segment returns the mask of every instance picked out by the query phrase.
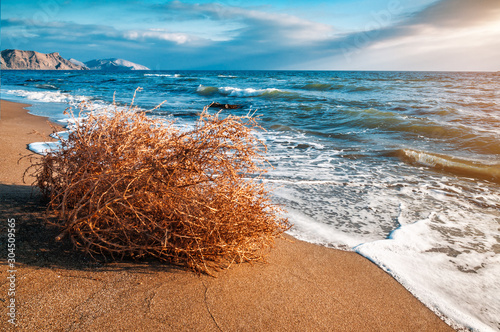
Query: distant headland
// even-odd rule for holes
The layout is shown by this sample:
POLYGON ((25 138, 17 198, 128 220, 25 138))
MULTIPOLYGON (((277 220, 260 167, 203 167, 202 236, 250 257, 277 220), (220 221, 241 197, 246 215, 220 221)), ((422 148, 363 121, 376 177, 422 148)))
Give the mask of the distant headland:
POLYGON ((96 59, 85 62, 81 62, 74 59, 66 59, 62 57, 56 52, 46 54, 34 51, 28 51, 9 49, 1 50, 0 63, 0 69, 5 70, 90 70, 113 71, 148 70, 150 68, 126 60, 114 58, 106 59, 96 59))

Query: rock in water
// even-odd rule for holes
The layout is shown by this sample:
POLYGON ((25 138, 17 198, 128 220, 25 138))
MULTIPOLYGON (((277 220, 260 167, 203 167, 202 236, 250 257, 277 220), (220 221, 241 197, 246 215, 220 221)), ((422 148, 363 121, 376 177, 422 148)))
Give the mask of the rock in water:
POLYGON ((207 107, 212 108, 229 109, 238 109, 243 107, 241 105, 231 104, 222 104, 217 102, 213 102, 207 107))

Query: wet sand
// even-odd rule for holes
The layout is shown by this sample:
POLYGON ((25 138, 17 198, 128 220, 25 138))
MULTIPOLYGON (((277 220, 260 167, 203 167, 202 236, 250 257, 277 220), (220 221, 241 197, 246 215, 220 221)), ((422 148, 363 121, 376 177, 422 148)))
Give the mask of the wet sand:
MULTIPOLYGON (((153 261, 131 262, 109 262, 97 261, 73 249, 70 240, 55 242, 58 231, 44 225, 44 208, 36 191, 22 181, 22 175, 29 164, 29 159, 18 160, 21 155, 30 154, 26 147, 28 143, 47 140, 52 129, 45 118, 29 115, 22 105, 1 100, 0 110, 0 209, 3 221, 1 225, 1 246, 7 246, 7 219, 15 219, 16 227, 15 297, 17 330, 30 331, 221 331, 453 331, 450 327, 420 302, 390 276, 371 262, 355 253, 335 250, 289 238, 278 240, 268 256, 267 263, 241 264, 219 272, 215 278, 153 261), (34 129, 44 136, 32 134, 34 129)), ((1 316, 1 329, 10 329, 8 310, 10 282, 3 276, 0 284, 1 316)), ((2 250, 1 264, 2 276, 8 275, 6 251, 2 250)))

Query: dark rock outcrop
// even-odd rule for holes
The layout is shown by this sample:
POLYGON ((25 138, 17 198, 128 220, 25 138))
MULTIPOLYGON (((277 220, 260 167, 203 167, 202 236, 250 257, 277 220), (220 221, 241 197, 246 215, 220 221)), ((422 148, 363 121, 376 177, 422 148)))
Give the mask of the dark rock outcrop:
POLYGON ((233 104, 223 104, 216 102, 212 102, 211 104, 206 107, 212 108, 227 109, 238 109, 243 107, 241 105, 233 104))

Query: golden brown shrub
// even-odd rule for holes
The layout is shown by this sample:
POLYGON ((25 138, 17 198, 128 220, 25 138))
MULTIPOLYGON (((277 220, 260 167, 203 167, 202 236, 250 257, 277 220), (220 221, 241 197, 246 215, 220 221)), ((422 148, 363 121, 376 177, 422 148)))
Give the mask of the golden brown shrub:
POLYGON ((131 105, 128 109, 97 114, 91 113, 78 123, 67 139, 61 138, 62 146, 60 150, 50 152, 34 165, 36 178, 35 183, 49 200, 49 212, 55 212, 58 218, 55 224, 62 229, 62 236, 68 234, 75 245, 89 253, 102 253, 116 258, 152 256, 176 264, 188 266, 196 270, 208 273, 212 270, 228 266, 234 262, 262 260, 265 249, 272 245, 275 238, 289 228, 288 221, 282 217, 280 208, 271 204, 269 196, 258 176, 263 173, 265 147, 251 132, 258 126, 252 116, 245 117, 210 115, 204 110, 193 130, 180 131, 170 122, 149 118, 131 105))

